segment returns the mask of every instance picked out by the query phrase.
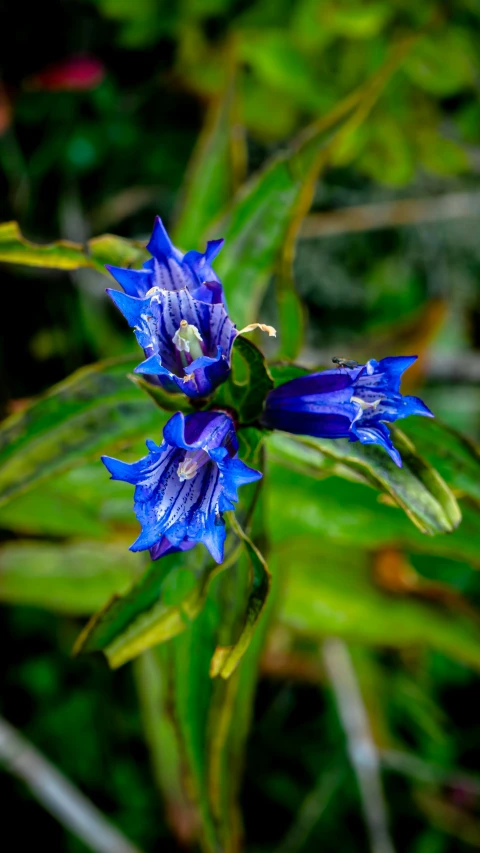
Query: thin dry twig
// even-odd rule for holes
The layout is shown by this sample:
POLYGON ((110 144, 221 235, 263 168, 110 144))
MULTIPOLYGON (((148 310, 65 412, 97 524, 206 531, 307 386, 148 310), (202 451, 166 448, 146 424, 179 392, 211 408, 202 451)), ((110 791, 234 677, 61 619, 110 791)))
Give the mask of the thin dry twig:
POLYGON ((42 805, 68 829, 84 842, 95 853, 141 853, 140 849, 123 836, 83 794, 32 745, 5 720, 0 717, 0 762, 11 773, 23 781, 42 805))
POLYGON ((340 718, 345 732, 349 757, 357 779, 366 824, 369 836, 372 853, 396 853, 390 836, 381 779, 379 755, 371 732, 367 714, 349 652, 345 643, 338 639, 333 638, 325 641, 322 648, 322 657, 335 697, 340 718))
POLYGON ((464 192, 420 199, 399 199, 392 201, 347 207, 308 215, 303 221, 299 236, 303 239, 311 239, 401 226, 427 222, 434 222, 480 217, 480 192, 464 192))
POLYGON ((422 759, 405 751, 387 749, 381 750, 379 754, 383 766, 387 769, 429 784, 436 784, 455 789, 460 789, 476 797, 480 797, 480 776, 465 772, 457 768, 445 768, 440 765, 422 759))

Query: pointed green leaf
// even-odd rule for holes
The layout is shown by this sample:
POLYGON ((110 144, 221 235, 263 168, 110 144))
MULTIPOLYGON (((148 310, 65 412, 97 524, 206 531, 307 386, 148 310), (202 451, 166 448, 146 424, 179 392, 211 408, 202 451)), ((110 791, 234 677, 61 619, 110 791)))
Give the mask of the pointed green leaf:
POLYGON ((93 263, 92 264, 100 272, 106 274, 105 265, 106 263, 116 266, 139 268, 150 256, 143 244, 138 241, 124 238, 109 234, 105 234, 88 240, 87 247, 87 252, 93 263))
POLYGON ((10 417, 0 425, 0 503, 4 503, 57 473, 70 469, 122 443, 133 439, 159 436, 166 418, 147 396, 126 377, 126 372, 131 371, 136 362, 129 357, 106 361, 80 370, 54 388, 23 411, 10 417))
POLYGON ((8 222, 0 225, 0 261, 5 262, 22 264, 60 269, 76 269, 80 267, 92 267, 93 263, 87 256, 83 246, 69 241, 60 241, 47 245, 38 245, 30 242, 23 237, 16 222, 8 222))

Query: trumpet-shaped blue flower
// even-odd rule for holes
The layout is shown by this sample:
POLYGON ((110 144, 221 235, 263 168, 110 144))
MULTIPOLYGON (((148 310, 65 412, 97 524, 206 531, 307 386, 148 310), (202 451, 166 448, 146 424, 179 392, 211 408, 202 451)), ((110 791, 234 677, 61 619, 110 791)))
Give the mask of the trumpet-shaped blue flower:
POLYGON ((372 359, 362 366, 329 370, 304 376, 285 383, 269 393, 263 418, 266 426, 296 434, 309 435, 324 438, 338 438, 347 437, 351 441, 359 441, 364 444, 380 444, 398 466, 402 465, 400 454, 393 445, 386 422, 392 422, 410 415, 434 416, 419 398, 412 396, 403 396, 400 392, 401 375, 416 360, 417 356, 383 358, 380 362, 372 359))
POLYGON ((173 246, 159 218, 157 218, 153 234, 147 247, 153 256, 139 271, 107 267, 126 292, 108 289, 107 292, 135 332, 137 339, 147 358, 135 368, 135 372, 148 375, 171 391, 180 390, 191 397, 205 397, 225 379, 230 369, 231 350, 237 333, 224 307, 222 286, 211 267, 211 262, 220 249, 223 240, 208 242, 205 254, 193 251, 183 255, 173 246))
POLYGON ((177 412, 167 423, 163 432, 163 443, 159 446, 150 440, 146 442, 149 454, 137 462, 130 464, 108 457, 101 458, 113 478, 135 484, 134 510, 143 530, 131 547, 132 551, 148 550, 154 560, 173 550, 188 550, 202 541, 217 562, 223 562, 225 535, 223 512, 234 509, 240 486, 257 480, 263 475, 259 472, 246 466, 238 457, 238 443, 233 422, 225 413, 212 411, 195 413, 187 416, 177 412))

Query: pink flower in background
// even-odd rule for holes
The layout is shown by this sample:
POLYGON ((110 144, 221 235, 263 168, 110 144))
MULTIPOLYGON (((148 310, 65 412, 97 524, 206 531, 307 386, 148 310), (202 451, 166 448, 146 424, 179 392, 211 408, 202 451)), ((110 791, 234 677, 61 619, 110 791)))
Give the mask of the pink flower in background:
POLYGON ((70 57, 58 63, 50 65, 29 78, 27 82, 29 86, 49 91, 83 91, 92 89, 101 83, 105 75, 105 68, 101 61, 94 57, 85 55, 70 57))
POLYGON ((11 103, 1 82, 0 83, 0 137, 7 130, 11 123, 12 113, 11 103))

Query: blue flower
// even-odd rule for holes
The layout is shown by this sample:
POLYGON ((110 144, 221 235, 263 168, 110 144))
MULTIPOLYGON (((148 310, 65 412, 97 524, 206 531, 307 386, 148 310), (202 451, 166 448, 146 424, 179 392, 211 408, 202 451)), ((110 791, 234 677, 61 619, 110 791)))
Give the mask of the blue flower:
POLYGON ((107 289, 108 293, 135 332, 137 339, 147 358, 135 368, 135 372, 148 375, 171 391, 181 391, 191 397, 203 397, 209 395, 229 374, 231 351, 237 332, 225 309, 222 286, 209 264, 222 246, 223 240, 210 241, 204 254, 192 250, 184 255, 173 246, 159 218, 157 218, 151 240, 147 247, 154 257, 139 271, 107 267, 126 292, 107 289))
POLYGON ((137 462, 130 464, 108 457, 101 458, 114 480, 122 480, 135 485, 134 510, 143 530, 129 550, 136 551, 148 550, 154 560, 173 550, 188 550, 200 542, 204 543, 217 563, 223 562, 225 535, 224 512, 233 509, 238 497, 237 489, 242 485, 260 479, 261 473, 246 466, 238 457, 238 443, 233 422, 229 416, 221 412, 211 411, 195 413, 187 416, 177 412, 168 422, 163 430, 163 443, 159 446, 152 441, 147 441, 148 455, 137 462))
POLYGON ((278 387, 269 393, 263 418, 266 426, 296 434, 309 435, 324 438, 337 438, 348 437, 350 441, 359 441, 364 444, 380 444, 400 468, 402 464, 400 455, 392 443, 389 431, 385 423, 412 415, 434 416, 427 406, 417 397, 403 396, 400 392, 401 375, 416 360, 417 356, 383 358, 380 362, 372 359, 363 366, 322 371, 292 380, 278 387))
POLYGON ((133 270, 107 265, 106 267, 128 296, 144 298, 148 291, 155 287, 165 290, 179 291, 185 288, 189 290, 193 298, 209 303, 219 303, 224 302, 223 290, 219 278, 210 265, 221 249, 225 240, 220 239, 207 242, 205 254, 193 250, 183 254, 173 245, 161 220, 157 215, 151 238, 146 248, 153 257, 143 265, 142 270, 133 270))

